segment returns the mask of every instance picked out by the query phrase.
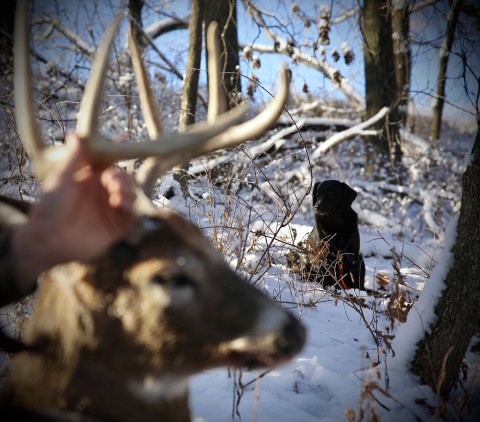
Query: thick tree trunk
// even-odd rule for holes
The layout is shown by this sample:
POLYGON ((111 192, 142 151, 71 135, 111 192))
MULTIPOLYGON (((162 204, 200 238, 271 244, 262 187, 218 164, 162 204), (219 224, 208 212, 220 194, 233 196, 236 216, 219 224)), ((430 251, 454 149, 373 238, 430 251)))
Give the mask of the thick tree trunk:
POLYGON ((189 24, 189 42, 187 62, 187 67, 184 78, 179 125, 179 131, 185 131, 188 126, 195 123, 195 118, 200 70, 202 46, 202 27, 205 7, 204 0, 191 0, 191 10, 189 24))
POLYGON ((462 199, 459 222, 457 228, 457 239, 453 249, 454 255, 454 263, 445 280, 446 287, 435 309, 436 320, 433 324, 429 333, 418 343, 416 353, 412 365, 413 372, 421 376, 422 380, 429 385, 443 397, 447 398, 459 375, 461 365, 470 342, 477 329, 480 315, 480 166, 480 121, 472 155, 472 160, 463 176, 462 189, 462 199), (442 368, 444 358, 446 362, 444 372, 442 368))
POLYGON ((436 102, 433 108, 433 119, 431 137, 432 140, 438 140, 441 132, 441 125, 445 95, 445 90, 447 71, 448 61, 454 38, 455 29, 458 21, 458 18, 462 3, 462 0, 452 0, 451 5, 451 10, 447 22, 447 33, 440 49, 440 53, 439 72, 437 80, 437 95, 436 102))
POLYGON ((16 1, 14 0, 4 0, 0 2, 0 69, 2 73, 2 76, 12 72, 12 59, 13 55, 12 52, 13 40, 14 20, 16 1))
MULTIPOLYGON (((14 21, 16 0, 5 0, 0 2, 0 96, 2 103, 0 110, 0 132, 2 135, 0 142, 1 154, 7 157, 10 151, 14 151, 16 142, 8 135, 13 133, 12 129, 15 125, 14 114, 10 111, 14 109, 13 87, 13 83, 11 75, 13 74, 13 41, 14 21)), ((13 153, 12 156, 16 157, 20 160, 17 153, 13 153)), ((13 166, 15 164, 8 159, 9 164, 13 166)))
POLYGON ((132 33, 138 44, 142 52, 145 48, 146 44, 143 33, 142 28, 143 28, 142 21, 142 11, 144 0, 129 0, 128 6, 130 17, 134 20, 135 24, 132 25, 132 33))
POLYGON ((397 1, 392 2, 392 16, 393 44, 395 59, 396 80, 397 86, 398 110, 402 123, 405 125, 407 121, 410 87, 411 59, 411 54, 409 42, 410 0, 397 1))
POLYGON ((391 14, 388 0, 365 0, 362 17, 362 27, 364 39, 364 50, 366 93, 366 117, 369 118, 376 114, 382 108, 386 106, 391 108, 387 122, 377 126, 377 130, 382 130, 382 135, 378 137, 372 137, 368 139, 370 148, 367 158, 369 168, 375 166, 377 157, 394 158, 394 162, 399 162, 401 157, 398 135, 397 91, 394 53, 393 48, 391 14))
MULTIPOLYGON (((185 131, 188 126, 195 123, 195 118, 201 60, 202 42, 202 26, 204 18, 205 5, 203 0, 191 0, 191 7, 189 25, 189 44, 187 62, 187 67, 184 79, 179 124, 179 131, 185 131)), ((188 182, 187 177, 188 162, 182 167, 178 167, 174 169, 174 178, 180 182, 184 195, 186 195, 188 182)))
POLYGON ((238 102, 238 95, 241 91, 240 75, 239 68, 239 53, 237 22, 237 9, 236 0, 214 0, 209 2, 208 7, 205 12, 205 27, 207 28, 211 21, 217 21, 220 35, 221 57, 221 63, 220 67, 223 79, 225 102, 227 109, 234 107, 238 102))

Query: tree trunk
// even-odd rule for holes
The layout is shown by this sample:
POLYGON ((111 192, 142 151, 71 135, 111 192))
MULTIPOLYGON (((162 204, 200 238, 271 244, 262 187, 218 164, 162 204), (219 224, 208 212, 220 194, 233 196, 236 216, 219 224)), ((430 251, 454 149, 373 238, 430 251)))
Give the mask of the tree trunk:
POLYGON ((195 118, 199 78, 200 71, 202 44, 202 25, 204 17, 204 0, 191 0, 191 11, 189 23, 189 42, 186 72, 184 78, 179 125, 179 131, 185 131, 188 126, 195 123, 195 118))
POLYGON ((380 137, 368 137, 367 160, 367 167, 372 171, 376 163, 376 159, 380 158, 383 162, 393 156, 395 164, 399 162, 401 158, 398 135, 398 114, 396 110, 397 106, 397 88, 395 66, 395 60, 393 50, 391 14, 388 0, 365 0, 362 17, 363 22, 362 26, 364 41, 363 47, 364 51, 366 94, 366 118, 373 117, 384 105, 391 108, 386 124, 381 123, 375 128, 382 131, 380 137))
MULTIPOLYGON (((183 86, 179 124, 179 131, 185 131, 188 126, 195 123, 195 118, 201 57, 202 45, 202 27, 205 7, 204 0, 191 0, 191 10, 189 24, 189 44, 187 62, 187 66, 183 86)), ((178 167, 174 169, 174 178, 180 182, 184 195, 187 194, 188 181, 187 177, 188 163, 185 163, 183 167, 178 167)))
POLYGON ((237 9, 236 0, 211 0, 205 12, 205 27, 207 28, 212 21, 217 21, 220 34, 221 58, 221 63, 220 68, 222 73, 225 101, 228 110, 238 104, 238 96, 241 91, 241 87, 239 67, 239 53, 237 22, 237 9))
POLYGON ((392 15, 393 43, 395 58, 396 81, 397 87, 398 108, 399 116, 404 126, 407 122, 410 87, 411 61, 411 54, 409 42, 410 0, 403 0, 392 3, 392 15))
MULTIPOLYGON (((20 161, 22 160, 14 150, 21 151, 16 143, 9 134, 13 134, 12 128, 15 128, 15 120, 12 111, 14 108, 13 87, 13 79, 11 76, 13 73, 13 41, 14 21, 16 2, 15 0, 0 1, 0 96, 2 99, 2 107, 0 107, 0 132, 2 136, 0 140, 0 147, 2 152, 2 156, 9 157, 12 151, 12 157, 16 157, 20 161)), ((10 162, 10 158, 1 161, 13 166, 14 162, 10 162)))
POLYGON ((4 0, 0 2, 0 68, 3 76, 12 73, 13 65, 12 59, 13 55, 12 46, 13 48, 13 35, 16 0, 4 0))
POLYGON ((462 184, 462 198, 459 222, 457 228, 457 240, 453 248, 454 262, 447 275, 445 282, 446 286, 435 308, 436 319, 430 330, 418 344, 412 366, 413 372, 421 376, 422 380, 429 385, 444 398, 447 398, 459 375, 461 365, 470 342, 477 329, 480 315, 480 199, 480 121, 472 155, 472 160, 464 174, 462 184), (442 369, 442 362, 446 359, 444 373, 442 369))
POLYGON ((451 10, 447 22, 447 32, 440 49, 439 73, 437 80, 437 97, 436 102, 433 108, 433 119, 431 136, 431 140, 438 140, 441 132, 441 125, 445 95, 445 88, 446 82, 448 61, 451 48, 453 43, 456 25, 463 0, 451 0, 451 10))
POLYGON ((128 6, 130 15, 134 22, 132 26, 132 34, 137 41, 141 51, 145 51, 144 50, 146 46, 146 41, 142 29, 143 28, 142 21, 142 16, 141 16, 144 0, 129 0, 128 6))

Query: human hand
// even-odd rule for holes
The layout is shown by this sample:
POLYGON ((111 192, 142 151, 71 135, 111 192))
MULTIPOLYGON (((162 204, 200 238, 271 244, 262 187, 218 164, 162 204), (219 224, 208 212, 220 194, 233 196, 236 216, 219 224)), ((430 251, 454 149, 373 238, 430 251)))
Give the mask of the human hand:
POLYGON ((43 183, 43 193, 38 203, 33 207, 27 223, 14 231, 12 246, 15 257, 19 283, 30 283, 36 279, 40 273, 57 264, 75 260, 86 260, 96 258, 125 235, 131 227, 135 218, 133 204, 136 196, 132 180, 125 172, 112 166, 105 168, 94 168, 82 165, 85 157, 84 146, 76 134, 70 134, 67 140, 67 158, 49 173, 43 183))

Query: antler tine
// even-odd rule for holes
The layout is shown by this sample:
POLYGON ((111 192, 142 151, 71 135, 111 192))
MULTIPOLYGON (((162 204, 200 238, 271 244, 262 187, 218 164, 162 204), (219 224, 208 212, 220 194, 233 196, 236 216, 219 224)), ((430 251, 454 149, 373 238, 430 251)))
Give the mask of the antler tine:
POLYGON ((131 30, 128 35, 128 43, 131 53, 132 59, 132 63, 136 77, 141 105, 142 110, 146 124, 149 138, 152 140, 159 138, 165 131, 161 116, 157 109, 156 104, 149 80, 141 56, 138 45, 131 30))
MULTIPOLYGON (((172 138, 177 142, 171 145, 171 150, 147 159, 138 170, 136 177, 137 182, 147 196, 151 196, 152 191, 156 181, 159 177, 174 166, 189 160, 189 150, 196 150, 209 139, 218 135, 243 119, 248 106, 242 106, 216 117, 215 122, 208 121, 207 124, 194 125, 188 132, 170 137, 162 136, 164 129, 156 105, 154 97, 136 40, 130 32, 129 37, 129 44, 132 56, 132 62, 137 82, 142 110, 146 121, 148 134, 151 140, 164 143, 167 149, 172 138), (191 141, 187 138, 198 133, 199 137, 191 141)), ((219 46, 210 56, 218 58, 219 46)), ((218 99, 219 86, 212 98, 218 99)), ((217 71, 214 77, 218 80, 218 64, 217 71)), ((219 104, 214 99, 211 103, 219 104)), ((215 107, 217 114, 219 108, 215 107)))
POLYGON ((233 126, 228 129, 217 136, 210 139, 196 149, 190 149, 188 159, 191 159, 221 149, 238 145, 248 140, 259 136, 266 132, 280 116, 284 108, 288 98, 290 79, 291 81, 291 71, 286 67, 282 67, 280 75, 280 88, 273 100, 255 117, 239 125, 233 126))
POLYGON ((222 79, 219 66, 220 58, 220 49, 218 35, 218 23, 214 21, 210 23, 207 32, 207 52, 208 61, 207 65, 208 71, 208 97, 209 101, 208 106, 208 123, 213 123, 217 117, 217 116, 226 111, 225 96, 221 95, 222 87, 222 79))
MULTIPOLYGON (((278 118, 284 109, 288 96, 291 73, 288 68, 282 67, 280 78, 280 89, 275 98, 269 103, 265 109, 252 119, 239 125, 231 126, 219 134, 197 145, 192 145, 188 148, 182 150, 176 155, 162 157, 162 161, 157 163, 156 175, 160 175, 176 165, 184 163, 192 159, 223 148, 234 146, 260 135, 267 131, 278 118)), ((217 22, 212 22, 209 27, 207 35, 207 41, 209 73, 209 98, 208 121, 219 120, 227 113, 217 115, 224 109, 219 94, 221 87, 221 82, 218 58, 220 54, 219 44, 217 34, 217 22)), ((143 186, 148 186, 152 188, 156 178, 151 176, 155 172, 150 170, 150 165, 145 163, 140 170, 137 179, 141 181, 143 186)))
MULTIPOLYGON (((158 111, 147 73, 143 63, 137 42, 131 30, 128 35, 128 42, 132 58, 132 63, 137 83, 142 112, 146 123, 148 136, 152 140, 159 138, 165 131, 161 116, 158 111)), ((148 157, 140 167, 137 172, 136 177, 137 184, 140 186, 147 197, 151 197, 153 193, 153 189, 157 180, 165 169, 158 157, 148 157)))
MULTIPOLYGON (((204 155, 217 150, 238 145, 248 140, 259 136, 268 130, 271 126, 278 118, 283 111, 288 98, 291 71, 284 66, 281 70, 280 81, 280 89, 275 98, 268 104, 266 108, 255 117, 239 125, 231 127, 217 136, 208 140, 197 148, 192 148, 183 155, 184 162, 199 156, 204 155)), ((209 26, 207 34, 208 64, 209 78, 208 77, 209 89, 208 122, 218 119, 218 114, 225 110, 224 96, 220 95, 222 84, 221 73, 219 67, 220 47, 217 33, 218 23, 212 22, 209 26)))
POLYGON ((110 50, 119 27, 122 16, 119 13, 110 24, 104 36, 102 43, 98 49, 93 63, 89 78, 86 85, 77 117, 77 132, 80 137, 84 139, 88 151, 93 155, 96 151, 96 147, 101 145, 104 141, 100 134, 98 127, 98 117, 100 113, 101 98, 101 94, 109 61, 110 50))
MULTIPOLYGON (((158 134, 152 142, 129 143, 118 145, 104 140, 97 129, 100 103, 100 92, 104 81, 110 48, 121 17, 117 17, 108 30, 104 40, 95 58, 92 68, 90 79, 87 84, 81 105, 77 123, 77 131, 87 142, 90 163, 108 163, 120 160, 157 156, 167 161, 182 154, 185 149, 195 147, 209 139, 218 135, 233 125, 242 121, 246 112, 246 108, 240 108, 219 117, 214 125, 203 124, 197 125, 191 130, 185 133, 173 135, 158 134)), ((146 77, 146 72, 136 65, 140 64, 144 68, 138 53, 134 70, 141 90, 146 94, 141 96, 143 110, 150 119, 158 123, 158 114, 152 105, 154 104, 153 95, 146 77)))
POLYGON ((35 116, 33 105, 33 101, 29 61, 29 50, 27 16, 27 0, 20 0, 17 4, 17 9, 15 19, 14 48, 14 86, 15 98, 16 120, 20 138, 27 150, 34 165, 37 177, 40 181, 44 179, 48 170, 54 162, 60 161, 64 155, 65 150, 46 146, 43 141, 41 135, 35 116))

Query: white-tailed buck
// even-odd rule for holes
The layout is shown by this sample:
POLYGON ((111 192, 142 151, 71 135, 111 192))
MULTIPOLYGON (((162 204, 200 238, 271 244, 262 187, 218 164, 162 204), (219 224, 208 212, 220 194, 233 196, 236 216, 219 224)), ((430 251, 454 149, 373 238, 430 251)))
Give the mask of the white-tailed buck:
MULTIPOLYGON (((78 114, 77 131, 88 145, 90 165, 112 163, 118 160, 149 157, 138 174, 139 198, 137 202, 138 218, 134 231, 94 262, 73 262, 55 267, 44 275, 33 315, 23 338, 29 349, 14 356, 12 372, 4 399, 10 408, 26 409, 36 415, 61 417, 72 412, 105 420, 132 421, 190 421, 187 381, 189 377, 206 369, 220 366, 243 367, 265 367, 285 362, 301 350, 305 341, 305 329, 295 318, 234 273, 210 243, 196 227, 173 211, 158 209, 147 199, 155 179, 171 167, 208 152, 243 142, 264 132, 279 116, 287 100, 289 79, 287 69, 282 70, 280 91, 265 110, 249 121, 242 123, 244 107, 225 114, 217 101, 220 78, 217 62, 218 48, 214 27, 209 28, 209 121, 183 134, 165 136, 143 64, 134 40, 130 37, 130 47, 143 110, 152 142, 129 144, 113 144, 102 138, 97 128, 101 94, 111 44, 120 23, 117 18, 106 33, 105 39, 96 56, 78 114)), ((42 142, 34 115, 29 58, 26 0, 17 4, 14 51, 16 118, 20 136, 34 164, 37 177, 41 180, 55 162, 62 159, 63 148, 47 146, 42 142)))

